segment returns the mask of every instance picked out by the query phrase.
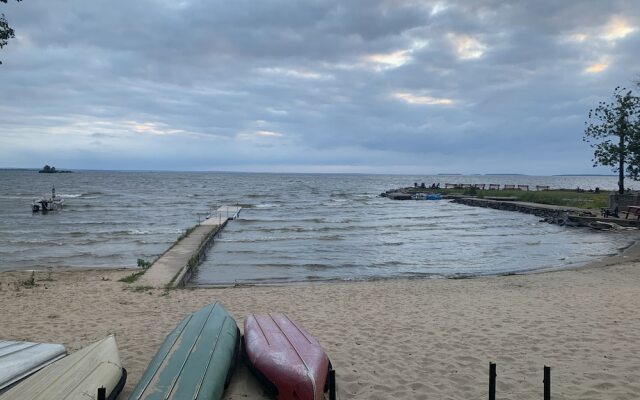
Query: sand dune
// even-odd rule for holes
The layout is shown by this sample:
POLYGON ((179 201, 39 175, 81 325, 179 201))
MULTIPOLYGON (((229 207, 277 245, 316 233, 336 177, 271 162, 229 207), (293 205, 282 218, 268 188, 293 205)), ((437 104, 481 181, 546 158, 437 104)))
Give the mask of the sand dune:
MULTIPOLYGON (((60 342, 75 350, 110 333, 116 333, 123 362, 130 374, 122 399, 127 397, 167 333, 186 315, 215 299, 221 300, 242 327, 242 317, 249 312, 283 311, 289 313, 322 343, 337 370, 338 394, 340 399, 485 399, 487 395, 488 362, 495 361, 498 369, 497 398, 502 399, 538 399, 542 397, 543 365, 552 366, 552 394, 554 399, 639 399, 640 389, 640 263, 628 263, 613 266, 515 276, 453 280, 403 280, 276 287, 136 291, 130 285, 116 281, 129 271, 106 270, 40 272, 36 274, 36 288, 26 288, 18 283, 30 276, 28 272, 0 272, 0 339, 60 342)), ((226 394, 225 399, 268 398, 246 369, 240 366, 226 394)))

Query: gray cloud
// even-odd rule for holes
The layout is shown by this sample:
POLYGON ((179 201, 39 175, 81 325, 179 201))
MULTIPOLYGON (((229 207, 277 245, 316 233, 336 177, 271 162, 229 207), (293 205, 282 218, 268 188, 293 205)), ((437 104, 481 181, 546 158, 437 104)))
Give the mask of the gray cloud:
POLYGON ((419 172, 512 172, 533 173, 591 172, 591 150, 580 141, 587 110, 611 94, 613 88, 637 78, 640 42, 640 4, 633 1, 403 1, 385 0, 331 1, 185 1, 141 0, 136 2, 71 0, 56 4, 43 0, 1 6, 18 34, 1 53, 4 64, 0 69, 0 156, 3 166, 39 166, 44 161, 75 168, 208 169, 321 170, 419 172))

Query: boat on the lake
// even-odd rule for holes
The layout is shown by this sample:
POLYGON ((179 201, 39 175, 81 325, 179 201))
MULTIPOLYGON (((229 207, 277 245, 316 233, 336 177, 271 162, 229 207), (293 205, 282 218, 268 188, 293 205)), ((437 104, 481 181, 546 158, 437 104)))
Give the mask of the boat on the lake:
POLYGON ((33 200, 31 207, 34 213, 40 212, 45 213, 49 211, 54 211, 62 209, 64 205, 64 199, 60 197, 55 195, 55 186, 52 189, 52 194, 50 198, 42 197, 43 198, 33 200))
POLYGON ((441 200, 443 199, 442 194, 438 193, 416 193, 411 197, 415 200, 441 200))
POLYGON ((1 396, 1 400, 48 400, 99 399, 101 391, 104 399, 116 399, 125 384, 127 374, 121 363, 115 337, 111 335, 51 364, 17 384, 1 396))
POLYGON ((67 353, 65 346, 61 344, 47 343, 38 343, 19 341, 0 341, 0 393, 6 390, 12 385, 65 356, 67 353))
POLYGON ((142 378, 129 397, 129 400, 176 399, 203 399, 212 400, 221 398, 224 390, 229 384, 239 350, 240 340, 240 333, 235 321, 228 313, 221 303, 216 301, 189 315, 169 334, 148 366, 142 378))
POLYGON ((244 323, 244 345, 245 353, 250 369, 269 391, 280 400, 319 400, 324 399, 324 392, 330 391, 330 398, 335 398, 335 384, 329 384, 330 371, 332 367, 328 357, 317 340, 284 313, 271 313, 264 315, 256 315, 252 314, 246 317, 244 323))

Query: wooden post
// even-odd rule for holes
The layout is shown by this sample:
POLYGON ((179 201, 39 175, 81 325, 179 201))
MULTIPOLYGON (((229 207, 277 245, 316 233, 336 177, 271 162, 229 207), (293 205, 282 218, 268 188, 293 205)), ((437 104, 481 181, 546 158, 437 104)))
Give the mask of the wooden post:
POLYGON ((496 364, 494 363, 490 363, 489 380, 489 400, 495 400, 495 396, 496 376, 496 364))
POLYGON ((328 379, 329 399, 332 400, 336 400, 336 387, 335 374, 335 370, 331 368, 328 372, 328 379))
POLYGON ((106 388, 104 387, 99 387, 97 393, 97 400, 106 400, 106 388))
POLYGON ((544 400, 549 400, 551 399, 550 380, 550 367, 546 366, 544 366, 544 400))

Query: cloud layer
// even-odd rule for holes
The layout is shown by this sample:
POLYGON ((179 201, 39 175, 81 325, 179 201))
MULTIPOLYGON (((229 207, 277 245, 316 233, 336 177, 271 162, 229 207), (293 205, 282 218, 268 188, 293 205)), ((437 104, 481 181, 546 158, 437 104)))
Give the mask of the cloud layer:
POLYGON ((640 71, 640 3, 633 1, 550 1, 520 2, 492 0, 442 1, 357 0, 255 1, 73 0, 55 4, 46 0, 31 0, 0 6, 16 31, 16 38, 0 52, 0 166, 37 167, 45 163, 67 168, 424 173, 521 173, 540 174, 605 172, 591 169, 591 150, 580 141, 588 110, 610 96, 615 86, 630 86, 640 71))

